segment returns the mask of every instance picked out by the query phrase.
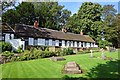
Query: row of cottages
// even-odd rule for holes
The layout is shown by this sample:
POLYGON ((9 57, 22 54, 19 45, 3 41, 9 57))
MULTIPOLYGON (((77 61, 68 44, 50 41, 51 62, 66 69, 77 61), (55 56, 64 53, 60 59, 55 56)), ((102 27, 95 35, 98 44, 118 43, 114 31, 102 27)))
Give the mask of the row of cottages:
POLYGON ((36 28, 33 26, 26 25, 22 24, 18 24, 13 28, 7 24, 2 24, 2 32, 1 36, 2 35, 0 39, 6 42, 8 42, 12 44, 13 48, 13 50, 19 49, 17 48, 20 46, 22 46, 23 50, 26 49, 27 46, 47 46, 53 51, 54 51, 59 48, 66 48, 71 47, 75 50, 77 51, 81 49, 81 48, 85 48, 98 47, 95 43, 95 42, 91 37, 87 35, 83 35, 81 31, 81 34, 77 34, 66 32, 65 28, 60 31, 44 28, 36 28))

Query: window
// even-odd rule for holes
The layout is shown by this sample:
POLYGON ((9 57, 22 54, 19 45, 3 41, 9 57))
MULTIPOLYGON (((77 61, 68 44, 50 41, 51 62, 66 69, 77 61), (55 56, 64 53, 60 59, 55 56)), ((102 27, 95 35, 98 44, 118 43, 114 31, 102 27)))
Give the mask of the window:
POLYGON ((47 39, 45 39, 45 45, 48 46, 49 44, 49 40, 47 39))
POLYGON ((10 41, 12 39, 11 35, 10 33, 9 37, 10 41))
POLYGON ((86 47, 86 42, 84 42, 84 47, 86 47))
POLYGON ((83 42, 81 42, 81 47, 83 47, 83 42))
POLYGON ((72 40, 70 45, 72 48, 73 42, 72 40))
POLYGON ((25 48, 26 50, 29 42, 28 39, 25 39, 25 48))
POLYGON ((65 46, 67 46, 67 41, 65 41, 65 46))
POLYGON ((63 41, 59 40, 59 46, 62 46, 62 42, 63 41))
POLYGON ((55 46, 55 40, 52 40, 52 46, 55 46))
POLYGON ((79 47, 79 42, 77 42, 77 47, 79 47))
POLYGON ((34 41, 34 45, 37 45, 37 38, 35 38, 34 41))
POLYGON ((75 42, 73 40, 73 47, 75 47, 75 42))
POLYGON ((5 37, 4 35, 1 36, 0 34, 0 41, 4 41, 5 37))

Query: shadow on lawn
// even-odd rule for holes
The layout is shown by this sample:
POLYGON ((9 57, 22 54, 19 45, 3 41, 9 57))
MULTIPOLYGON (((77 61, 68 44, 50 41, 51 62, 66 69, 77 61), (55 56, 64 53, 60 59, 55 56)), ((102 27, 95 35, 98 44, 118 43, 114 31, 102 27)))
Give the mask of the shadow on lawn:
POLYGON ((91 71, 87 72, 86 76, 88 76, 90 78, 120 78, 120 69, 117 68, 120 68, 120 60, 115 60, 117 61, 109 61, 105 63, 107 64, 97 64, 99 65, 89 70, 91 71))
POLYGON ((80 78, 75 78, 66 76, 65 78, 65 75, 63 80, 120 80, 120 69, 117 68, 120 68, 120 60, 115 60, 117 61, 109 61, 105 63, 107 64, 99 64, 95 67, 91 69, 89 69, 91 70, 84 75, 88 77, 89 78, 78 77, 80 78))

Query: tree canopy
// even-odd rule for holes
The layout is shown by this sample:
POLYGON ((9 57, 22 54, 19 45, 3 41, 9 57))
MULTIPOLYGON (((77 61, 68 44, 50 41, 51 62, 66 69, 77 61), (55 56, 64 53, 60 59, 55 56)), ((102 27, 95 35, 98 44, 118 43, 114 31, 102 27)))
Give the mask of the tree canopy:
POLYGON ((34 21, 37 20, 38 20, 39 24, 39 27, 50 28, 50 29, 61 30, 62 27, 66 27, 67 31, 79 34, 81 30, 83 31, 84 35, 88 35, 92 37, 96 42, 99 46, 104 45, 101 43, 105 43, 105 45, 113 43, 111 44, 115 45, 113 46, 120 47, 119 43, 120 43, 119 39, 120 37, 118 34, 119 34, 120 30, 119 31, 120 25, 120 14, 117 15, 116 12, 118 12, 114 9, 114 5, 107 5, 103 6, 97 3, 87 2, 82 3, 82 5, 79 9, 77 13, 76 13, 71 16, 71 11, 64 9, 64 6, 59 5, 58 2, 36 2, 38 3, 32 2, 23 2, 17 6, 15 6, 14 7, 15 3, 10 3, 4 2, 2 7, 3 11, 2 16, 2 22, 6 22, 12 25, 16 24, 17 23, 25 24, 29 25, 33 25, 34 21), (7 10, 9 9, 7 8, 9 7, 12 6, 15 8, 7 10))

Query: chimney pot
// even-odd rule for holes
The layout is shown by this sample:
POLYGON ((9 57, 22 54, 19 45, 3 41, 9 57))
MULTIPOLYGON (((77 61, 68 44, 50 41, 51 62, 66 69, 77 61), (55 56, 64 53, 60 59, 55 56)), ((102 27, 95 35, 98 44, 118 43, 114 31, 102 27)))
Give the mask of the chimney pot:
POLYGON ((63 27, 62 30, 62 32, 66 32, 65 33, 67 32, 66 28, 63 27))
POLYGON ((83 31, 81 30, 80 34, 83 35, 83 31))
POLYGON ((37 19, 34 23, 34 27, 37 28, 38 28, 39 23, 38 23, 37 19))

